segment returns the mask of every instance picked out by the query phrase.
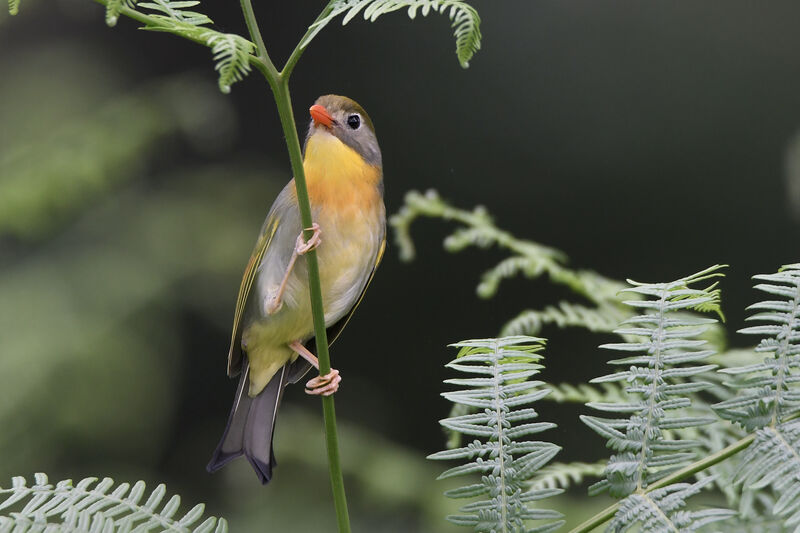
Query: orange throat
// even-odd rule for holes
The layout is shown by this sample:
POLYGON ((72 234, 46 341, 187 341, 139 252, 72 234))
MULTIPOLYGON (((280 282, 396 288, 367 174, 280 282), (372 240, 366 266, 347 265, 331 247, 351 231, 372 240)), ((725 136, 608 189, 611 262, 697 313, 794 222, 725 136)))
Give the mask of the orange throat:
POLYGON ((322 210, 332 209, 341 216, 353 212, 362 212, 371 210, 379 205, 381 194, 379 189, 382 173, 380 168, 370 165, 354 150, 326 131, 319 128, 307 141, 304 162, 304 168, 311 205, 322 210))

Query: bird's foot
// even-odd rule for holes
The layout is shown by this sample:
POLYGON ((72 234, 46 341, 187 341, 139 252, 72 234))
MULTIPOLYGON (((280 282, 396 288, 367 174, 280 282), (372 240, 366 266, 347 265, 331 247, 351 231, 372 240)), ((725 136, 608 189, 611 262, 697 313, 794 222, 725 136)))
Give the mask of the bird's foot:
POLYGON ((315 395, 330 396, 338 391, 339 385, 342 379, 338 370, 332 369, 327 375, 315 377, 307 382, 305 392, 310 395, 315 395))
POLYGON ((303 232, 299 235, 296 242, 295 253, 298 255, 303 255, 319 246, 321 243, 321 231, 320 227, 317 223, 313 223, 311 228, 305 228, 305 230, 312 230, 314 235, 306 242, 304 238, 303 232))
POLYGON ((268 293, 265 298, 264 308, 267 314, 271 315, 280 310, 283 304, 282 295, 282 290, 283 285, 279 286, 272 286, 268 291, 268 293))

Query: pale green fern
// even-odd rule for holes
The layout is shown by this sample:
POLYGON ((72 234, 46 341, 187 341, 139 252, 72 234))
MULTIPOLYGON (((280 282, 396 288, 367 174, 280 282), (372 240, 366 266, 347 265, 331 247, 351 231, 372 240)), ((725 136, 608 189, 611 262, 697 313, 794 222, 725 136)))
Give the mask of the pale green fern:
POLYGON ((476 293, 483 298, 490 298, 496 294, 502 281, 520 275, 530 278, 548 277, 553 283, 567 287, 575 294, 588 300, 593 306, 563 301, 556 307, 549 307, 544 310, 526 310, 503 327, 503 335, 518 334, 537 335, 543 326, 551 324, 561 327, 580 327, 595 331, 605 331, 632 314, 629 308, 622 305, 618 294, 626 285, 588 270, 576 270, 566 266, 566 256, 560 251, 531 241, 520 239, 498 228, 484 207, 479 206, 470 211, 451 206, 431 189, 424 194, 412 190, 406 195, 404 206, 390 218, 401 259, 408 261, 414 258, 415 251, 410 231, 412 223, 422 217, 436 218, 461 224, 444 242, 445 250, 457 252, 472 246, 483 248, 495 246, 511 253, 511 256, 483 274, 476 293))
POLYGON ((698 493, 711 482, 711 478, 691 484, 678 483, 647 493, 634 493, 621 502, 619 510, 607 529, 616 533, 627 531, 637 526, 637 531, 662 533, 671 532, 687 533, 696 531, 707 524, 727 519, 735 512, 723 509, 706 509, 698 511, 684 511, 686 499, 698 493))
POLYGON ((438 479, 481 473, 481 481, 444 493, 450 498, 482 498, 461 508, 462 514, 449 516, 448 520, 459 525, 472 527, 477 531, 516 532, 525 531, 548 532, 559 528, 564 522, 559 520, 528 530, 525 523, 530 520, 557 520, 561 515, 557 512, 531 507, 531 503, 563 492, 556 488, 527 489, 530 478, 559 452, 560 447, 547 442, 524 440, 529 436, 554 427, 552 423, 530 422, 538 416, 535 410, 527 406, 540 399, 549 392, 540 381, 528 380, 539 372, 543 339, 518 336, 495 339, 470 340, 452 345, 461 348, 459 356, 446 366, 475 377, 450 379, 446 383, 466 387, 462 390, 444 393, 444 397, 455 403, 477 408, 480 412, 444 419, 441 424, 457 432, 477 438, 465 446, 436 453, 428 458, 439 460, 467 460, 466 464, 446 470, 438 479))
POLYGON ((574 385, 566 383, 548 383, 551 392, 546 398, 546 400, 558 403, 567 403, 586 404, 592 402, 616 402, 623 403, 629 400, 629 396, 625 391, 622 386, 616 383, 602 383, 597 386, 586 384, 582 384, 574 385))
POLYGON ((738 422, 748 429, 759 428, 769 425, 775 427, 788 416, 800 411, 800 388, 796 385, 800 379, 800 320, 800 264, 784 266, 778 273, 753 276, 758 280, 766 282, 754 286, 760 291, 783 298, 779 300, 767 300, 751 305, 749 309, 760 311, 747 319, 751 321, 767 322, 766 324, 742 329, 741 333, 764 336, 754 351, 770 354, 760 362, 744 366, 724 369, 720 372, 742 378, 728 385, 748 392, 714 405, 721 417, 738 422))
POLYGON ((459 62, 465 68, 469 66, 469 61, 480 48, 481 44, 480 17, 475 9, 462 0, 336 0, 329 5, 324 16, 319 19, 309 28, 309 32, 301 43, 300 47, 305 47, 322 29, 338 16, 343 15, 342 24, 345 25, 362 12, 365 20, 374 21, 382 15, 406 8, 408 16, 412 19, 419 13, 426 17, 431 11, 442 14, 447 13, 452 23, 456 40, 456 51, 459 62))
POLYGON ((221 91, 226 94, 230 92, 232 84, 243 79, 251 70, 250 64, 256 46, 250 41, 236 34, 218 32, 207 27, 214 22, 206 15, 192 9, 200 4, 199 0, 152 0, 145 2, 137 0, 103 0, 106 6, 106 21, 109 26, 113 26, 117 23, 119 15, 126 9, 130 10, 137 9, 146 16, 144 29, 172 33, 199 43, 211 48, 216 70, 219 75, 218 84, 221 91))
POLYGON ((623 343, 604 344, 600 347, 632 355, 608 363, 625 366, 626 370, 591 380, 596 383, 627 383, 626 391, 632 398, 623 402, 589 402, 589 407, 628 417, 608 418, 581 416, 581 420, 608 441, 608 446, 617 452, 609 460, 602 480, 590 487, 590 494, 606 490, 614 497, 623 498, 609 528, 613 531, 625 531, 636 525, 643 531, 694 531, 707 523, 726 519, 736 513, 722 509, 711 509, 695 512, 682 511, 686 499, 714 481, 714 476, 708 476, 694 484, 673 484, 648 492, 648 487, 689 463, 696 455, 695 450, 700 447, 700 441, 681 438, 681 431, 712 424, 716 418, 700 415, 692 409, 692 396, 711 387, 711 383, 697 378, 715 369, 717 365, 703 364, 714 352, 701 337, 715 320, 693 316, 685 311, 715 312, 721 316, 717 283, 695 289, 696 284, 722 276, 720 264, 672 282, 649 284, 633 282, 627 291, 646 298, 625 303, 644 312, 626 320, 616 333, 639 338, 623 343))
MULTIPOLYGON (((423 194, 413 191, 406 194, 404 206, 388 221, 393 228, 401 259, 407 261, 414 259, 415 250, 411 234, 411 226, 419 218, 427 217, 456 222, 460 226, 444 240, 445 250, 457 252, 473 246, 485 249, 494 246, 509 252, 513 255, 484 274, 477 288, 478 295, 483 298, 493 297, 504 279, 519 275, 534 278, 546 276, 554 283, 565 286, 577 295, 590 301, 595 307, 563 301, 557 307, 548 307, 543 311, 527 310, 507 324, 502 331, 502 335, 537 335, 543 326, 551 324, 561 327, 573 327, 602 330, 613 327, 626 317, 632 315, 631 310, 622 304, 617 293, 626 285, 591 271, 570 269, 565 265, 566 257, 561 251, 531 241, 520 239, 498 228, 485 208, 480 206, 470 210, 459 209, 448 204, 432 189, 423 194)), ((460 446, 461 434, 446 429, 448 447, 460 446)), ((450 416, 459 416, 470 412, 470 407, 454 404, 450 416)), ((555 395, 551 400, 559 397, 557 391, 555 395)))
POLYGON ((548 306, 541 310, 526 310, 505 324, 500 335, 512 335, 539 332, 547 325, 555 325, 560 328, 573 327, 581 327, 593 332, 613 332, 617 326, 626 316, 617 306, 603 303, 599 304, 597 308, 591 308, 584 305, 563 301, 556 306, 548 306))
POLYGON ((800 305, 800 263, 782 267, 777 273, 753 276, 761 282, 755 288, 778 299, 764 300, 748 307, 757 312, 747 319, 765 324, 744 328, 740 332, 763 337, 755 350, 758 354, 768 354, 762 361, 719 370, 737 379, 728 385, 740 390, 740 394, 719 403, 713 406, 721 416, 739 424, 748 431, 757 430, 755 440, 744 453, 735 479, 744 483, 745 494, 749 491, 772 489, 777 499, 766 507, 771 514, 786 520, 787 525, 798 526, 800 522, 800 421, 795 419, 800 409, 800 305))
POLYGON ((194 11, 190 11, 186 8, 194 7, 200 4, 200 0, 152 0, 148 2, 140 2, 138 5, 151 11, 157 13, 156 17, 162 17, 165 19, 182 22, 194 26, 200 26, 212 23, 212 20, 204 14, 194 11))
POLYGON ((225 94, 230 93, 232 83, 242 80, 250 71, 249 57, 255 50, 254 43, 235 34, 224 34, 217 32, 207 32, 201 35, 212 49, 213 57, 216 63, 215 68, 219 74, 219 89, 225 94))
POLYGON ((115 26, 123 9, 135 9, 138 0, 108 0, 106 7, 106 24, 110 27, 115 26))
POLYGON ((715 320, 676 315, 678 311, 689 309, 719 311, 719 292, 714 285, 696 290, 692 285, 721 275, 718 265, 670 283, 647 284, 632 282, 628 291, 644 296, 646 300, 632 300, 625 303, 646 312, 625 321, 617 333, 638 336, 642 341, 606 344, 600 347, 637 355, 609 361, 610 364, 627 366, 627 370, 594 379, 592 383, 627 382, 627 393, 639 395, 641 399, 624 402, 592 402, 587 405, 596 409, 619 414, 630 414, 629 418, 606 419, 588 416, 580 417, 588 426, 609 440, 609 446, 619 453, 609 460, 605 479, 592 487, 592 492, 608 489, 614 497, 622 497, 645 488, 694 458, 691 450, 698 445, 696 441, 678 440, 665 441, 662 434, 663 430, 702 426, 713 422, 715 418, 686 415, 685 410, 692 405, 689 395, 708 388, 711 384, 701 381, 678 381, 711 371, 717 366, 696 364, 714 354, 713 350, 703 349, 706 341, 698 339, 715 320), (678 416, 667 416, 668 411, 679 411, 678 416))
POLYGON ((796 527, 795 532, 800 528, 800 420, 792 420, 787 422, 757 430, 755 440, 745 452, 736 478, 736 482, 743 482, 747 488, 754 490, 773 489, 778 497, 770 511, 775 515, 785 520, 786 525, 796 527))
POLYGON ((591 463, 576 462, 568 463, 553 463, 540 469, 530 482, 530 490, 550 489, 555 488, 566 489, 572 486, 581 484, 585 478, 598 478, 602 476, 605 471, 606 461, 591 463))
POLYGON ((10 15, 14 15, 18 14, 20 0, 9 0, 8 4, 9 6, 9 13, 10 15))
POLYGON ((0 511, 21 507, 18 511, 0 517, 0 532, 75 532, 104 533, 154 530, 187 533, 227 533, 227 521, 210 516, 198 524, 204 513, 204 505, 199 503, 182 516, 175 516, 181 504, 180 496, 174 495, 161 505, 167 492, 164 485, 158 485, 142 503, 146 493, 144 481, 138 481, 132 486, 125 482, 115 487, 113 480, 106 478, 98 482, 97 478, 87 478, 73 485, 71 480, 60 481, 55 485, 50 484, 46 475, 40 473, 35 475, 35 484, 28 487, 24 478, 14 477, 10 488, 0 490, 0 511))

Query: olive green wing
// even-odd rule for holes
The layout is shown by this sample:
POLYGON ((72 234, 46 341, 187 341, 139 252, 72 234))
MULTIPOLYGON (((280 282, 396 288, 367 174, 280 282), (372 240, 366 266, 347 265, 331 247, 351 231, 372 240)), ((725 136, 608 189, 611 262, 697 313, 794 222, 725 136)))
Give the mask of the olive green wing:
MULTIPOLYGON (((362 291, 355 303, 347 314, 338 321, 326 329, 329 347, 335 342, 353 315, 356 309, 362 301, 367 290, 383 257, 386 246, 385 232, 375 259, 374 266, 362 291)), ((287 379, 288 382, 295 383, 307 373, 311 366, 305 359, 299 358, 292 364, 289 375, 287 379)), ((304 344, 313 353, 317 354, 316 338, 312 338, 304 344)))
POLYGON ((231 340, 229 351, 227 370, 229 377, 237 376, 240 371, 243 357, 241 345, 242 330, 243 326, 242 320, 247 304, 249 295, 263 257, 272 242, 280 222, 280 216, 273 210, 268 216, 261 231, 254 250, 246 267, 240 287, 235 309, 231 340))

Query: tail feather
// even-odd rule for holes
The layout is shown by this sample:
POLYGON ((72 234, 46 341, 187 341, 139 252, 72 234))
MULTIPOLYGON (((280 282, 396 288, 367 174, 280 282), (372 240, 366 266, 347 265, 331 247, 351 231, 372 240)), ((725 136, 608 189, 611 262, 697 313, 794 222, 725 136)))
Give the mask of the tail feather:
POLYGON ((281 368, 262 391, 252 399, 247 393, 249 381, 249 363, 245 357, 232 409, 222 438, 207 467, 208 472, 213 472, 219 469, 235 458, 244 454, 253 467, 262 484, 266 484, 272 477, 272 470, 276 463, 272 447, 272 441, 276 415, 285 385, 285 377, 288 365, 281 368))

